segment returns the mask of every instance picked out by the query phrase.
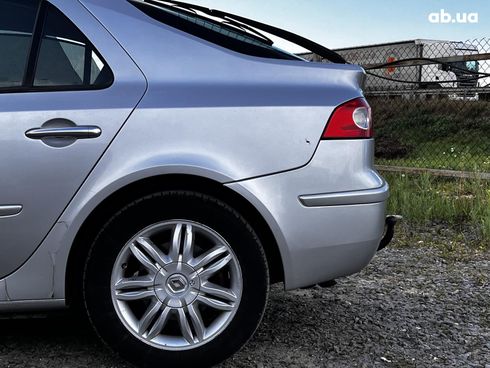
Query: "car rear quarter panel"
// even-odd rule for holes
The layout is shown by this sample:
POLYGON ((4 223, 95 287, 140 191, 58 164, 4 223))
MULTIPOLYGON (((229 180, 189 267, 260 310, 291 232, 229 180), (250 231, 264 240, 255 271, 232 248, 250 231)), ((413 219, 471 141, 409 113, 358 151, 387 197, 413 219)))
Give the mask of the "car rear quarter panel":
POLYGON ((365 73, 357 66, 348 65, 307 63, 302 61, 278 60, 253 57, 228 50, 165 25, 147 16, 126 1, 94 0, 82 0, 83 4, 104 24, 133 58, 149 80, 148 91, 133 117, 133 123, 120 139, 141 139, 149 133, 156 138, 145 141, 156 145, 147 150, 154 155, 190 154, 199 157, 209 165, 232 180, 238 180, 299 167, 307 163, 312 156, 330 115, 335 107, 362 94, 360 87, 365 73))
POLYGON ((286 172, 227 184, 232 189, 239 193, 256 206, 272 228, 279 246, 285 271, 285 285, 287 289, 310 286, 319 283, 358 272, 367 265, 376 252, 384 229, 385 213, 385 199, 374 199, 372 203, 352 203, 346 195, 354 196, 360 191, 381 188, 387 192, 386 183, 373 168, 374 144, 373 139, 358 139, 356 140, 326 140, 321 142, 312 160, 304 167, 286 172), (334 205, 307 207, 300 202, 300 195, 325 194, 337 196, 340 200, 334 205))

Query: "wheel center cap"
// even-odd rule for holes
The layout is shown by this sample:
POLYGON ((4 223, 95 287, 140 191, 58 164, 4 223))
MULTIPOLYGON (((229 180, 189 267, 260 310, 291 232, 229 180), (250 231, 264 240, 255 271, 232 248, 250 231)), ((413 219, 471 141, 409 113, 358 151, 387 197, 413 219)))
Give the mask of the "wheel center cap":
POLYGON ((156 276, 154 280, 154 288, 157 298, 166 305, 175 308, 179 308, 190 304, 197 298, 200 288, 200 280, 196 271, 190 266, 184 263, 173 263, 165 266, 156 276))
POLYGON ((188 287, 189 283, 187 279, 184 275, 180 274, 174 274, 167 279, 167 281, 166 285, 170 293, 177 294, 179 294, 186 291, 188 287))

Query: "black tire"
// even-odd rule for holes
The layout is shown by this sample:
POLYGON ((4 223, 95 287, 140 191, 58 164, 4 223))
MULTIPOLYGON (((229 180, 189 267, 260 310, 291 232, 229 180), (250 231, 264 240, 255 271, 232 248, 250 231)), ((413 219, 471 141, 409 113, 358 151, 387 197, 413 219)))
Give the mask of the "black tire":
POLYGON ((102 340, 125 359, 140 367, 205 367, 214 365, 226 359, 239 350, 251 337, 260 323, 265 309, 269 290, 269 277, 267 262, 263 248, 255 232, 244 218, 227 204, 218 199, 199 193, 188 191, 167 191, 150 195, 130 203, 118 212, 105 224, 93 243, 86 261, 83 278, 83 295, 86 309, 92 325, 102 340), (123 246, 138 232, 150 225, 172 219, 178 219, 198 222, 211 228, 223 237, 233 249, 241 268, 243 280, 242 297, 237 311, 229 325, 217 336, 205 344, 190 350, 178 351, 163 350, 144 343, 130 332, 118 317, 111 298, 111 274, 114 263, 123 246))

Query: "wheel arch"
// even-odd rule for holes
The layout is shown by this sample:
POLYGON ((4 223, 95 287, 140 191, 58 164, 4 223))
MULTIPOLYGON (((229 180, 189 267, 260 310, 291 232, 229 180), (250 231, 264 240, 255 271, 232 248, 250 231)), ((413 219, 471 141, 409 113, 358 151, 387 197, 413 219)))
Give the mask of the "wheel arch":
POLYGON ((185 174, 165 174, 141 179, 124 186, 108 196, 97 205, 86 218, 79 229, 72 244, 68 257, 65 279, 65 297, 68 305, 81 305, 81 293, 79 292, 83 276, 84 261, 88 254, 89 248, 99 231, 101 226, 114 215, 114 211, 120 209, 121 205, 151 193, 166 190, 192 190, 213 196, 228 203, 240 213, 251 225, 256 232, 264 248, 269 267, 271 283, 284 281, 284 271, 283 262, 277 241, 269 225, 260 212, 246 199, 242 195, 214 180, 203 177, 185 174))

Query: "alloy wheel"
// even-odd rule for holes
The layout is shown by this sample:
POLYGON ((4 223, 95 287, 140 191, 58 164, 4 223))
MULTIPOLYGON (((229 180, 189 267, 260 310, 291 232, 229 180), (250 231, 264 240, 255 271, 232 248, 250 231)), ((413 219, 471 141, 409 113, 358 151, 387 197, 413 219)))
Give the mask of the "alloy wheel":
POLYGON ((111 288, 113 304, 121 321, 132 334, 149 345, 166 350, 185 350, 195 348, 207 343, 222 332, 232 320, 239 306, 243 287, 242 273, 236 256, 227 241, 211 228, 196 222, 181 220, 173 220, 158 223, 144 229, 137 234, 123 247, 114 264, 111 279, 111 288))

